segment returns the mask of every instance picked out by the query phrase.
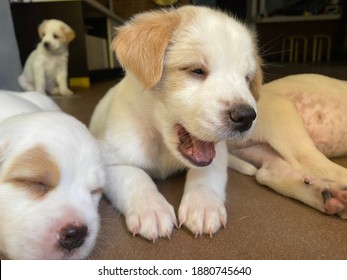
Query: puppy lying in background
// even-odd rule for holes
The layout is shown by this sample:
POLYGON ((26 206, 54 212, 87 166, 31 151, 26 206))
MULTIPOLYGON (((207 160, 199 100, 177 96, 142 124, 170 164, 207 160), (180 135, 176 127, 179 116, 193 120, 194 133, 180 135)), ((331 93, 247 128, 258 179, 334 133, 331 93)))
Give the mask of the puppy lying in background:
POLYGON ((178 212, 179 225, 184 225, 196 235, 207 234, 211 236, 227 223, 226 210, 224 206, 228 155, 225 140, 230 139, 236 142, 245 141, 253 131, 256 115, 256 99, 262 78, 258 57, 253 35, 247 27, 224 13, 203 7, 186 6, 176 10, 149 12, 135 16, 129 23, 119 28, 112 45, 120 61, 126 70, 126 77, 118 84, 110 90, 97 106, 91 120, 90 129, 95 136, 103 141, 106 150, 108 179, 105 193, 112 202, 125 216, 128 229, 133 233, 154 241, 159 237, 170 237, 174 225, 178 225, 173 208, 159 192, 151 177, 163 179, 183 169, 188 168, 184 192, 178 212))
POLYGON ((39 93, 19 93, 0 91, 0 250, 3 254, 12 259, 78 259, 87 257, 95 243, 99 228, 98 203, 100 199, 104 182, 104 169, 97 142, 91 135, 85 126, 74 118, 59 111, 58 107, 47 97, 39 93), (43 112, 43 110, 53 110, 50 112, 43 112))
POLYGON ((46 92, 52 94, 70 95, 74 93, 69 89, 67 84, 68 74, 68 45, 75 37, 75 32, 65 23, 59 20, 52 19, 43 21, 38 28, 38 32, 41 40, 37 47, 29 56, 25 64, 23 72, 18 79, 19 85, 26 91, 35 91, 43 93, 46 92))
POLYGON ((257 125, 254 135, 247 142, 240 144, 230 143, 230 152, 234 155, 229 158, 230 166, 245 174, 254 175, 259 183, 268 186, 282 194, 298 200, 324 213, 332 215, 336 214, 347 220, 347 169, 332 162, 328 158, 347 155, 347 119, 346 115, 347 101, 347 81, 343 81, 316 74, 300 74, 286 77, 266 84, 262 87, 258 105, 258 118, 257 125))

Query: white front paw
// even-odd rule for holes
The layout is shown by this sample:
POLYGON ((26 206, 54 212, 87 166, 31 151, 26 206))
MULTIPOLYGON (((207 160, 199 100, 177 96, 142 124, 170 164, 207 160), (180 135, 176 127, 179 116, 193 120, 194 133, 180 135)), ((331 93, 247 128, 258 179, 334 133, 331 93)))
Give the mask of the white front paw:
POLYGON ((184 194, 178 213, 178 217, 180 222, 180 226, 185 225, 196 237, 203 234, 207 234, 212 237, 214 233, 215 233, 219 230, 221 226, 226 226, 227 216, 226 210, 223 202, 213 191, 205 189, 200 189, 202 190, 195 189, 184 194))
POLYGON ((159 192, 155 191, 151 191, 150 193, 143 194, 134 199, 125 215, 128 229, 135 235, 139 234, 145 238, 153 241, 154 242, 160 237, 166 237, 170 238, 174 225, 177 225, 176 217, 173 208, 159 192))

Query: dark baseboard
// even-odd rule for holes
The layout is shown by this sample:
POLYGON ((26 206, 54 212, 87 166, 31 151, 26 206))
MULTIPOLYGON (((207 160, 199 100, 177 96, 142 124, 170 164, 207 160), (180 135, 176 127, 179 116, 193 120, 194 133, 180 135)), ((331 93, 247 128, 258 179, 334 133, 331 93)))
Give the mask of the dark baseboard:
POLYGON ((89 72, 90 79, 91 83, 97 82, 114 78, 118 78, 124 76, 124 72, 122 68, 118 67, 118 68, 111 69, 93 70, 89 72))

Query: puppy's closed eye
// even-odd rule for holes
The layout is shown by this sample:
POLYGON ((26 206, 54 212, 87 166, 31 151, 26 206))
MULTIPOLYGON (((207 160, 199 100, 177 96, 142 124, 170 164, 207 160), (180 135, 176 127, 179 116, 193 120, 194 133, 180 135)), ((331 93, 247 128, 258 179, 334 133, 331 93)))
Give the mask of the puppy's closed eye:
POLYGON ((5 173, 3 182, 12 184, 15 186, 29 190, 35 197, 40 197, 52 190, 59 184, 60 176, 60 171, 57 164, 42 145, 38 145, 17 156, 11 164, 5 173))
POLYGON ((35 198, 41 197, 50 191, 53 187, 53 186, 49 185, 45 182, 42 182, 38 180, 42 178, 33 178, 17 177, 19 178, 14 178, 10 180, 10 182, 19 187, 21 187, 27 189, 35 198))
POLYGON ((53 36, 54 39, 59 39, 60 37, 58 34, 54 33, 53 36))

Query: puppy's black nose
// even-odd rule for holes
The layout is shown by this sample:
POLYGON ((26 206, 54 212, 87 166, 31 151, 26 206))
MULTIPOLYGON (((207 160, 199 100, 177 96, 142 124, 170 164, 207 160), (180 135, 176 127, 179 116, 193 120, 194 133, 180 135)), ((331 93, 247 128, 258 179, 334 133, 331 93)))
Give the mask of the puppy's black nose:
POLYGON ((50 47, 50 43, 48 42, 44 42, 43 44, 46 49, 48 50, 50 47))
POLYGON ((88 227, 83 225, 79 226, 71 225, 70 224, 60 230, 59 235, 59 242, 61 246, 69 251, 73 250, 72 249, 80 247, 84 242, 88 232, 88 227))
POLYGON ((251 106, 242 104, 243 105, 238 105, 233 108, 229 111, 229 117, 230 117, 233 129, 238 130, 236 131, 242 132, 246 131, 250 129, 254 120, 255 120, 257 115, 255 111, 251 106))

